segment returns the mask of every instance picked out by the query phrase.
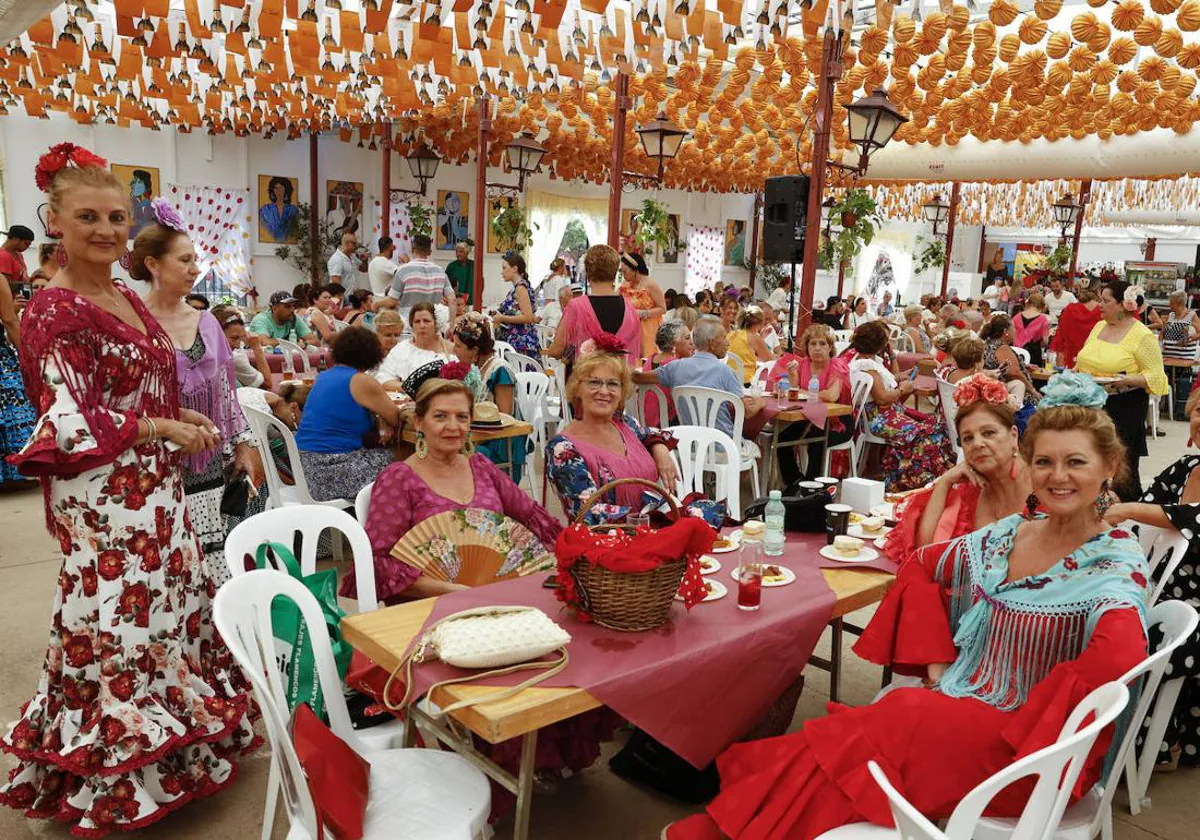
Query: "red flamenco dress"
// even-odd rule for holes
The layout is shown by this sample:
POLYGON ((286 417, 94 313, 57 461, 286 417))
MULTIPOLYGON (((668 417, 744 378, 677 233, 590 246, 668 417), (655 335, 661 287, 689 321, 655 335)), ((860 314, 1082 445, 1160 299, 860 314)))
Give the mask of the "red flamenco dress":
MULTIPOLYGON (((927 664, 953 662, 937 689, 897 688, 870 705, 853 708, 831 702, 826 717, 808 721, 798 733, 730 746, 717 760, 722 789, 704 814, 676 823, 666 834, 668 840, 711 840, 721 835, 741 840, 808 840, 836 827, 857 822, 893 825, 887 800, 868 772, 867 761, 876 760, 903 796, 930 818, 946 818, 965 794, 994 772, 1053 742, 1071 711, 1093 688, 1115 679, 1146 656, 1144 616, 1146 571, 1136 541, 1116 529, 1097 536, 1040 576, 1007 582, 1007 558, 1021 516, 1012 516, 958 539, 918 550, 906 564, 854 650, 869 661, 889 665, 900 674, 923 675, 927 664), (1005 643, 1023 629, 1039 634, 1039 644, 1018 647, 1005 643), (1085 606, 1072 614, 1061 609, 1082 586, 1085 606)), ((1106 731, 1097 742, 1073 794, 1080 797, 1098 780, 1112 733, 1106 731)), ((1032 786, 1018 784, 993 801, 987 813, 998 816, 1018 816, 1032 786)))
MULTIPOLYGON (((897 506, 897 524, 884 538, 884 552, 892 561, 901 562, 919 548, 918 531, 923 517, 933 493, 933 488, 925 488, 904 498, 897 506)), ((945 542, 975 530, 975 521, 981 490, 974 484, 965 481, 955 484, 947 495, 943 510, 937 522, 931 543, 945 542)))
POLYGON ((212 625, 211 604, 216 587, 186 512, 180 457, 158 441, 136 444, 138 417, 179 417, 174 347, 135 293, 118 286, 146 328, 145 334, 68 289, 48 288, 34 297, 23 318, 22 374, 39 419, 33 436, 13 461, 23 474, 42 479, 48 525, 63 553, 46 654, 37 688, 0 744, 19 761, 0 790, 0 801, 32 818, 52 818, 70 825, 74 835, 90 838, 146 826, 193 800, 216 792, 234 781, 238 767, 228 757, 258 745, 247 718, 250 701, 244 678, 212 625))

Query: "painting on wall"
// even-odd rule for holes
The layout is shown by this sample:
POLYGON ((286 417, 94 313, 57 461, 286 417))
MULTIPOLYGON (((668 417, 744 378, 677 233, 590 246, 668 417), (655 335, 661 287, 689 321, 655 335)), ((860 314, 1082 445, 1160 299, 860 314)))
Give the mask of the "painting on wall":
POLYGON ((747 236, 747 224, 745 220, 727 220, 725 228, 724 257, 724 266, 742 266, 744 262, 747 236))
POLYGON ((507 249, 503 243, 498 239, 492 228, 491 221, 503 211, 519 204, 518 198, 511 196, 503 196, 489 199, 489 213, 487 221, 487 253, 494 254, 503 254, 507 249))
POLYGON ((679 259, 680 224, 681 220, 679 214, 668 214, 669 242, 667 246, 662 249, 661 260, 662 264, 677 264, 679 259))
POLYGON ((258 235, 260 243, 293 245, 299 243, 299 209, 295 202, 298 191, 298 182, 296 178, 282 176, 258 175, 258 235))
POLYGON ((156 220, 151 203, 153 199, 160 196, 160 172, 158 168, 145 166, 131 166, 114 164, 111 168, 112 172, 122 184, 127 185, 133 209, 132 222, 129 234, 130 239, 134 239, 142 229, 156 220))
POLYGON ((436 208, 436 236, 435 249, 442 251, 453 251, 458 242, 465 242, 469 237, 469 193, 465 191, 438 190, 436 208))
POLYGON ((345 232, 359 234, 362 229, 363 183, 337 180, 327 180, 326 220, 333 235, 338 237, 345 232))

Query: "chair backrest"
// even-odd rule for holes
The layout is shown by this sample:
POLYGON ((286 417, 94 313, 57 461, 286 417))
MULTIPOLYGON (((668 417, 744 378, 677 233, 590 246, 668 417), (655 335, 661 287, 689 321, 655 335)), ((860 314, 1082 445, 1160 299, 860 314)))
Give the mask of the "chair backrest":
POLYGON ((1027 366, 1031 363, 1031 357, 1029 351, 1022 347, 1012 346, 1011 349, 1015 355, 1017 355, 1022 362, 1027 366))
POLYGON ((317 572, 317 551, 320 535, 326 530, 340 532, 348 540, 352 552, 356 581, 356 594, 359 612, 373 611, 377 606, 374 563, 370 541, 362 525, 347 512, 323 505, 292 505, 269 510, 243 520, 228 535, 225 542, 225 558, 232 577, 236 578, 246 573, 245 557, 254 558, 260 546, 268 542, 279 543, 295 551, 303 576, 317 572))
POLYGON ((299 370, 303 373, 310 373, 313 369, 308 354, 299 344, 283 339, 279 339, 278 344, 283 356, 283 368, 285 372, 293 373, 297 370, 295 360, 299 358, 300 364, 299 370))
POLYGON ((544 349, 548 347, 552 344, 555 331, 556 329, 540 324, 536 326, 539 339, 540 346, 544 349))
POLYGON ((958 454, 962 456, 962 448, 957 432, 955 422, 957 411, 957 404, 954 399, 956 385, 940 377, 936 377, 937 389, 940 407, 946 426, 950 433, 951 440, 958 454))
POLYGON ((513 351, 504 355, 503 359, 508 364, 513 367, 516 372, 530 372, 543 373, 543 368, 541 362, 533 358, 517 352, 513 351))
POLYGON ((717 477, 714 500, 726 500, 729 510, 735 515, 740 509, 740 453, 737 445, 731 437, 714 428, 694 425, 673 426, 671 430, 678 443, 677 448, 672 452, 680 471, 681 481, 676 496, 681 498, 693 491, 704 492, 704 472, 706 468, 715 471, 717 477), (724 454, 723 464, 716 456, 720 453, 724 454))
POLYGON ((276 597, 286 597, 296 604, 307 627, 330 726, 334 733, 362 755, 363 749, 351 724, 324 619, 315 597, 298 581, 285 574, 272 570, 258 570, 234 578, 219 589, 213 603, 214 623, 223 640, 249 680, 262 713, 278 771, 286 809, 290 823, 300 823, 310 838, 318 837, 317 816, 304 774, 292 744, 290 732, 290 711, 278 662, 271 620, 271 605, 276 597))
POLYGON ((661 386, 654 384, 635 384, 633 393, 626 402, 625 412, 633 417, 643 426, 648 425, 666 427, 669 419, 669 407, 666 393, 661 386), (646 419, 651 415, 646 411, 647 402, 653 399, 657 411, 655 422, 651 423, 646 419))
POLYGON ((740 382, 745 382, 745 364, 743 359, 739 356, 729 352, 721 361, 733 368, 740 382))
POLYGON ((1140 544, 1146 556, 1149 567, 1157 581, 1149 601, 1151 605, 1156 604, 1162 595, 1166 584, 1188 551, 1189 541, 1177 531, 1139 523, 1127 522, 1129 526, 1136 525, 1140 544))
POLYGON ((833 330, 835 342, 845 342, 847 347, 852 337, 853 330, 841 329, 839 330, 833 330))
POLYGON ((355 517, 356 521, 365 528, 366 521, 369 515, 370 499, 373 488, 375 482, 371 482, 362 488, 356 496, 354 505, 355 517))
POLYGON ((893 348, 897 353, 902 352, 917 352, 912 337, 902 330, 897 327, 893 326, 893 334, 891 340, 893 348))
POLYGON ((293 432, 284 423, 273 415, 243 404, 243 412, 254 434, 263 464, 269 491, 268 506, 274 508, 283 506, 285 485, 269 448, 269 433, 275 430, 284 441, 294 483, 294 494, 299 504, 314 504, 310 494, 293 432))
POLYGON ((497 340, 494 342, 495 354, 502 359, 506 359, 508 354, 516 352, 515 351, 511 344, 507 342, 497 340))
POLYGON ((867 371, 850 371, 852 407, 856 421, 860 418, 862 411, 869 399, 873 383, 873 378, 867 371))
MULTIPOLYGON (((521 419, 531 424, 534 428, 534 444, 539 447, 544 440, 546 423, 548 419, 548 409, 547 398, 549 390, 550 380, 548 376, 540 371, 516 372, 515 399, 521 419)), ((511 354, 508 361, 512 361, 513 357, 520 354, 511 354)))
POLYGON ((849 340, 843 340, 839 339, 835 340, 834 349, 834 355, 835 357, 839 356, 849 348, 850 344, 849 340))
POLYGON ((897 832, 901 840, 948 840, 947 836, 941 829, 922 814, 896 790, 878 764, 873 760, 868 762, 868 768, 873 778, 887 796, 897 832))
POLYGON ((766 378, 774 367, 776 363, 775 361, 758 361, 755 372, 752 379, 752 383, 757 383, 766 378))
POLYGON ((1000 792, 1015 782, 1029 776, 1037 776, 1037 781, 1021 815, 1009 836, 1009 840, 1049 840, 1057 828, 1068 803, 1069 798, 1094 743, 1102 730, 1116 719, 1128 702, 1129 692, 1122 682, 1110 682, 1094 690, 1077 705, 1062 728, 1056 742, 1003 768, 976 786, 957 805, 946 826, 945 834, 954 840, 970 840, 985 809, 1000 792), (1093 715, 1094 719, 1085 726, 1084 721, 1093 715))
POLYGON ((733 420, 732 437, 735 442, 741 439, 744 422, 745 406, 741 398, 717 389, 698 386, 679 386, 672 388, 672 396, 681 422, 715 429, 724 406, 728 405, 733 420))

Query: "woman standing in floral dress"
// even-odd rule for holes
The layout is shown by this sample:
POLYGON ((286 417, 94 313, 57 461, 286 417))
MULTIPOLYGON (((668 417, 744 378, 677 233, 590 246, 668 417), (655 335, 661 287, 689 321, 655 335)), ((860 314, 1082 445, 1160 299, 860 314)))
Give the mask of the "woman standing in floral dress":
POLYGON ((519 255, 509 250, 502 259, 502 278, 513 285, 493 319, 496 325, 496 339, 510 344, 515 351, 534 359, 540 358, 541 348, 536 326, 536 322, 525 260, 519 255))
POLYGON ((50 224, 61 232, 67 265, 31 303, 24 318, 22 369, 25 384, 39 417, 33 438, 13 460, 24 475, 42 479, 48 524, 64 554, 48 648, 37 690, 0 744, 20 760, 0 790, 0 801, 33 817, 68 822, 77 836, 95 836, 147 826, 193 799, 209 795, 232 783, 238 768, 227 756, 257 744, 246 717, 249 700, 241 675, 211 624, 211 600, 215 590, 185 509, 180 457, 216 447, 207 417, 178 408, 174 347, 136 294, 112 281, 111 266, 125 250, 131 219, 128 195, 100 158, 70 144, 60 144, 40 159, 36 183, 49 193, 50 224))

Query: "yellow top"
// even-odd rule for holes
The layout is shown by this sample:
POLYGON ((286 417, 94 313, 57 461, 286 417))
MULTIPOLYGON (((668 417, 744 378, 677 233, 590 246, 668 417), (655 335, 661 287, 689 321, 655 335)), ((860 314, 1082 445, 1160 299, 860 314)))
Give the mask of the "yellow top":
POLYGON ((744 385, 750 383, 757 368, 758 358, 756 353, 749 343, 749 334, 747 330, 740 329, 731 331, 728 336, 728 352, 741 358, 744 365, 744 385))
POLYGON ((1141 374, 1145 376, 1149 392, 1156 395, 1165 395, 1168 391, 1168 382, 1158 341, 1153 332, 1140 322, 1135 322, 1119 343, 1099 339, 1099 334, 1107 324, 1102 319, 1094 327, 1077 358, 1076 370, 1098 376, 1135 375, 1141 374))

